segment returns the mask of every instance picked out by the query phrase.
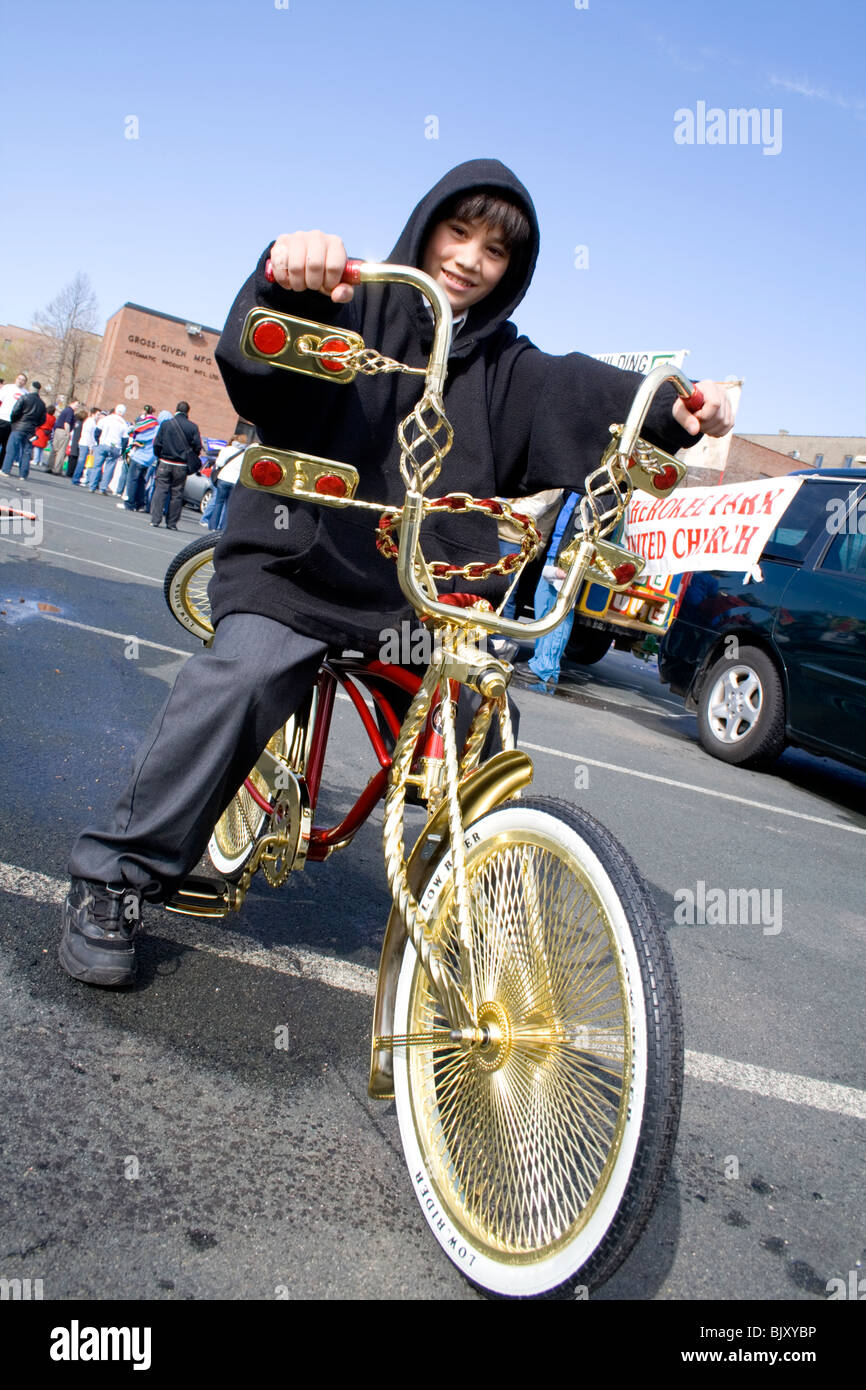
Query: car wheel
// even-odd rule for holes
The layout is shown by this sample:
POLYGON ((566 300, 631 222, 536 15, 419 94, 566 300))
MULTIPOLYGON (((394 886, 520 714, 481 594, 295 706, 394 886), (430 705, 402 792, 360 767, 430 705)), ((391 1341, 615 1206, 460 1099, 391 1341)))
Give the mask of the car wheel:
POLYGON ((203 514, 206 510, 210 502, 212 495, 212 490, 208 489, 201 498, 198 504, 199 511, 203 514))
POLYGON ((576 623, 566 649, 566 657, 577 664, 586 665, 595 664, 605 656, 613 641, 613 635, 604 631, 580 627, 576 623))
POLYGON ((722 657, 713 664, 703 682, 698 705, 698 725, 700 742, 706 751, 725 762, 754 767, 767 765, 777 758, 785 746, 785 701, 780 675, 771 658, 758 647, 741 647, 736 658, 722 657))

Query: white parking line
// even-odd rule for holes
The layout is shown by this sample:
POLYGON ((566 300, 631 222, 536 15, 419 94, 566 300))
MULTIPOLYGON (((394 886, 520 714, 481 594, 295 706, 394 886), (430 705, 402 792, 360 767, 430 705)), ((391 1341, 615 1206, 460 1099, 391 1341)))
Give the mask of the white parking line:
POLYGON ((109 630, 71 620, 52 614, 42 613, 38 615, 49 621, 57 623, 96 634, 116 638, 126 643, 134 639, 139 646, 144 646, 189 658, 191 652, 158 643, 139 637, 132 633, 122 634, 109 630))
MULTIPOLYGON (((226 928, 220 921, 178 916, 172 919, 172 932, 150 932, 154 937, 243 964, 325 984, 330 987, 369 997, 375 996, 376 970, 304 948, 279 945, 264 949, 244 935, 226 928), (218 932, 220 945, 200 940, 201 930, 218 932)), ((866 1091, 698 1052, 685 1051, 685 1074, 692 1078, 786 1102, 859 1119, 866 1119, 866 1091)), ((0 863, 0 890, 40 902, 63 904, 68 885, 64 881, 8 864, 0 863)))
POLYGON ((831 1083, 691 1051, 685 1051, 685 1073, 693 1078, 764 1096, 866 1120, 866 1092, 854 1088, 831 1083))
POLYGON ((146 541, 136 541, 123 534, 109 536, 103 531, 96 529, 79 527, 66 522, 58 521, 52 518, 49 523, 51 529, 67 529, 90 536, 102 544, 110 544, 115 543, 143 548, 154 554, 164 556, 166 550, 158 544, 146 541))
POLYGON ((849 825, 843 822, 813 815, 704 787, 649 773, 526 741, 521 739, 518 747, 575 762, 582 765, 588 765, 676 788, 799 819, 855 834, 866 835, 866 828, 849 825))
POLYGON ((67 552, 61 552, 41 546, 29 546, 23 541, 19 541, 15 538, 0 535, 0 539, 8 543, 18 544, 27 549, 35 556, 44 555, 50 555, 59 557, 65 560, 95 566, 162 586, 163 579, 156 579, 149 575, 145 575, 67 552))

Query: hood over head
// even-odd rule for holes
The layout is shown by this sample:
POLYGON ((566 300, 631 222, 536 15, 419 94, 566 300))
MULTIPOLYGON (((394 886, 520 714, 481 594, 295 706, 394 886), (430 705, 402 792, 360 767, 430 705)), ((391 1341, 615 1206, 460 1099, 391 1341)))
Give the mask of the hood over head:
MULTIPOLYGON (((469 309, 467 321, 454 344, 452 355, 464 356, 479 340, 488 336, 505 323, 524 297, 529 286, 539 251, 539 233, 536 213, 528 191, 512 171, 498 160, 482 159, 465 162, 450 170, 421 200, 413 211, 388 259, 392 263, 420 266, 426 243, 436 224, 441 221, 445 207, 460 195, 484 189, 521 207, 529 222, 530 232, 528 243, 512 254, 510 263, 502 279, 490 294, 469 309)), ((430 339, 429 318, 416 292, 401 287, 400 298, 415 320, 424 338, 430 339)))

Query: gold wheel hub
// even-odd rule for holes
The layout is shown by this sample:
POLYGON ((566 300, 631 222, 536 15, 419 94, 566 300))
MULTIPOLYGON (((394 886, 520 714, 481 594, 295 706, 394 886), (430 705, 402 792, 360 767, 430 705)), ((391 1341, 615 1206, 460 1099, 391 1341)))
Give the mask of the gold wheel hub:
POLYGON ((483 1071, 490 1072, 498 1070, 506 1061, 510 1055, 512 1047, 512 1031, 508 1015, 503 1007, 495 1001, 489 1001, 481 1005, 478 1014, 478 1024, 485 1034, 485 1041, 481 1043, 477 1052, 478 1064, 483 1071))

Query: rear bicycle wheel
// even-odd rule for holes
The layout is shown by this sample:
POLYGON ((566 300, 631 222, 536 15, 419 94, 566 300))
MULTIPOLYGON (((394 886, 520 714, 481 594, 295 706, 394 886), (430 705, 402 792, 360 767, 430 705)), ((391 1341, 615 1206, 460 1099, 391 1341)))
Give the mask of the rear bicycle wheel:
POLYGON ((177 553, 166 571, 163 590, 165 599, 172 614, 185 629, 206 642, 213 638, 214 632, 207 589, 214 572, 213 559, 215 544, 213 535, 196 539, 177 553))
MULTIPOLYGON (((594 1288, 609 1278, 639 1238, 666 1177, 675 1141, 682 1088, 682 1022, 670 951, 643 883, 624 851, 602 826, 567 803, 540 798, 497 809, 465 830, 480 1021, 489 1034, 485 1046, 412 1044, 394 1047, 395 1095, 406 1161, 423 1214, 441 1247, 468 1279, 489 1293, 512 1297, 569 1297, 579 1285, 594 1288)), ((401 968, 395 1012, 395 1035, 423 1034, 449 1026, 410 943, 401 968)), ((431 869, 420 899, 442 950, 456 972, 459 962, 453 879, 447 854, 431 869)))
MULTIPOLYGON (((208 845, 208 854, 214 866, 225 878, 236 879, 240 876, 260 836, 265 833, 270 816, 258 803, 244 782, 238 790, 217 822, 208 845)), ((272 735, 266 748, 276 757, 286 761, 294 723, 294 718, 272 735)), ((275 792, 257 768, 253 768, 247 779, 266 801, 275 802, 275 792)))

